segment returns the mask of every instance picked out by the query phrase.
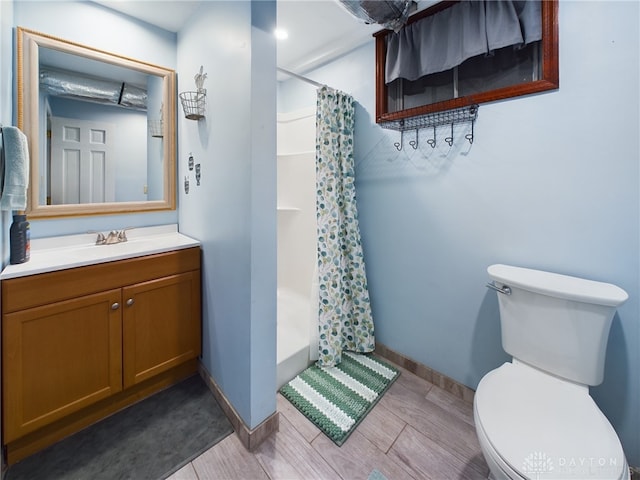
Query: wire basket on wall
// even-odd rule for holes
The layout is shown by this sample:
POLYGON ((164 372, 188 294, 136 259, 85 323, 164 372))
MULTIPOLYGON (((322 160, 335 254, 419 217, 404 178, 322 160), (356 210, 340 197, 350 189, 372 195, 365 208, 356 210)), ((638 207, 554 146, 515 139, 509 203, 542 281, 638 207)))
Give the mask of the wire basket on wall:
POLYGON ((159 138, 163 137, 163 124, 162 120, 149 120, 148 123, 148 131, 151 137, 154 137, 159 138))
POLYGON ((186 119, 197 120, 205 117, 206 99, 206 89, 198 89, 198 91, 189 91, 180 93, 179 95, 186 119))

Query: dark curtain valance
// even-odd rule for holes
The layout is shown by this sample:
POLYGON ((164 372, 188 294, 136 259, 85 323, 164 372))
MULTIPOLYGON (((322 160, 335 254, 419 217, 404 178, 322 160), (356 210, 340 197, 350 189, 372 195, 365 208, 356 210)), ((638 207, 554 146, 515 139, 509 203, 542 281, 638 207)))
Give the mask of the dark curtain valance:
POLYGON ((467 59, 482 54, 488 54, 493 50, 512 45, 521 47, 542 38, 541 4, 539 0, 514 1, 510 0, 465 0, 447 9, 406 26, 398 32, 389 34, 387 38, 387 50, 385 72, 385 80, 387 84, 398 78, 402 78, 412 81, 429 74, 445 71, 459 65, 467 59))

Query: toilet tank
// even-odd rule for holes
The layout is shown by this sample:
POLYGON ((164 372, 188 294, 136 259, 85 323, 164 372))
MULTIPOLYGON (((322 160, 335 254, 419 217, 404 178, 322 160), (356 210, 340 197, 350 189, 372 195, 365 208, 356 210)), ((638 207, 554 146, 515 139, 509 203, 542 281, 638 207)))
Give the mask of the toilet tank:
POLYGON ((503 348, 511 356, 523 362, 555 375, 581 384, 594 386, 602 383, 607 342, 612 319, 617 307, 626 301, 628 296, 624 290, 614 285, 570 276, 507 265, 496 264, 488 267, 487 272, 497 288, 509 287, 510 294, 498 292, 503 348))

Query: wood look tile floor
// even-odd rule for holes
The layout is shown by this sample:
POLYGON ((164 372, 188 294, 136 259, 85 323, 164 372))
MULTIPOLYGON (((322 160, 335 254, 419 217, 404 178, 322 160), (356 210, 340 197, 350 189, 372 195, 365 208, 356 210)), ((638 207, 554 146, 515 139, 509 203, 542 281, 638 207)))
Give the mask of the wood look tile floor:
POLYGON ((343 445, 338 447, 278 393, 277 406, 280 416, 280 430, 262 443, 254 453, 249 453, 233 433, 171 476, 168 480, 296 480, 325 479, 366 480, 375 468, 389 480, 433 479, 438 480, 461 479, 486 479, 489 471, 481 452, 473 423, 472 404, 454 396, 398 366, 401 375, 343 445))

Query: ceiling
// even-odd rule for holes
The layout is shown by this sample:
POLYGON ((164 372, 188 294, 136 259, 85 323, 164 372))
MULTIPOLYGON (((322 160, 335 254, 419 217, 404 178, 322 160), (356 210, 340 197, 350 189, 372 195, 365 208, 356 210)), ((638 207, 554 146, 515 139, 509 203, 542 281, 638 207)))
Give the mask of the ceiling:
MULTIPOLYGON (((381 29, 380 25, 367 25, 352 16, 335 0, 277 0, 277 18, 278 28, 286 29, 289 35, 288 39, 278 41, 277 63, 278 67, 301 74, 371 40, 373 33, 381 29)), ((190 17, 203 2, 216 0, 138 0, 134 1, 112 0, 94 0, 98 3, 170 31, 177 32, 187 23, 190 17)), ((418 9, 423 9, 437 2, 437 0, 418 0, 418 9)))
POLYGON ((169 31, 176 32, 180 30, 185 24, 188 19, 197 8, 204 0, 97 0, 93 0, 94 2, 141 20, 169 31))
POLYGON ((367 25, 352 16, 335 0, 279 0, 277 4, 277 18, 278 28, 282 28, 288 31, 289 39, 278 41, 277 52, 277 63, 279 67, 301 74, 368 41, 372 41, 372 34, 382 29, 379 25, 367 25))

